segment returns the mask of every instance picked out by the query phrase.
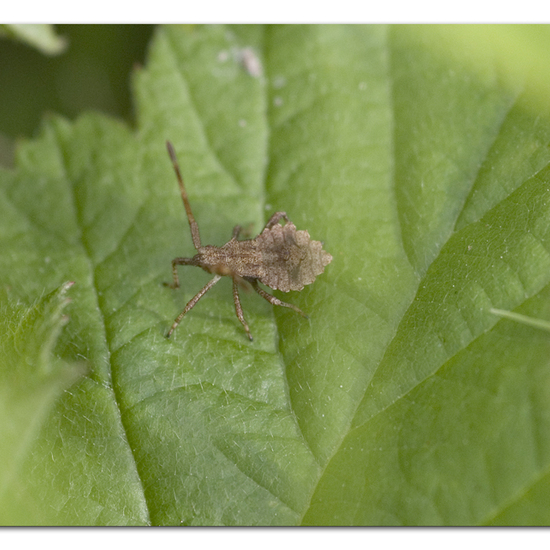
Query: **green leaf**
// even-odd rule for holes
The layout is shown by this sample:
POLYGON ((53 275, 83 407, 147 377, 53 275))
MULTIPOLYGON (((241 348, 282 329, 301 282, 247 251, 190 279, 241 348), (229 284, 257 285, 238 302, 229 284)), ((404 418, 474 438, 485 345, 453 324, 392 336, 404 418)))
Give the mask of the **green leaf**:
POLYGON ((352 26, 208 26, 160 28, 152 41, 147 65, 135 72, 136 130, 97 114, 85 114, 74 122, 50 117, 36 139, 20 145, 15 173, 0 172, 0 236, 3 252, 0 280, 11 296, 26 305, 71 279, 70 319, 55 346, 56 360, 87 365, 87 375, 64 393, 18 449, 17 481, 23 515, 7 516, 6 523, 102 525, 368 525, 549 524, 547 471, 550 464, 550 341, 546 332, 494 314, 495 309, 542 320, 550 319, 550 119, 541 88, 545 80, 499 58, 498 45, 509 30, 504 26, 481 50, 452 47, 469 42, 473 28, 352 26), (237 223, 259 232, 272 211, 285 210, 296 226, 323 242, 335 259, 318 279, 300 293, 276 294, 307 312, 311 320, 242 292, 243 309, 255 338, 250 344, 234 312, 230 281, 222 280, 188 313, 170 340, 164 337, 174 318, 210 277, 199 269, 181 267, 179 290, 168 290, 171 258, 193 255, 191 236, 164 141, 173 141, 204 244, 224 244, 237 223))
POLYGON ((8 37, 22 42, 37 49, 45 55, 53 56, 64 52, 67 46, 65 39, 56 35, 52 25, 42 24, 12 24, 8 25, 0 25, 0 36, 8 37))
POLYGON ((67 320, 61 313, 68 303, 66 294, 72 283, 66 283, 38 301, 30 309, 10 299, 6 292, 0 305, 0 347, 2 360, 0 364, 0 439, 2 443, 0 450, 0 459, 2 466, 0 473, 0 524, 26 523, 25 514, 35 514, 32 504, 24 496, 26 481, 21 463, 27 454, 50 409, 63 390, 70 386, 83 372, 78 366, 70 367, 51 355, 60 330, 67 320))

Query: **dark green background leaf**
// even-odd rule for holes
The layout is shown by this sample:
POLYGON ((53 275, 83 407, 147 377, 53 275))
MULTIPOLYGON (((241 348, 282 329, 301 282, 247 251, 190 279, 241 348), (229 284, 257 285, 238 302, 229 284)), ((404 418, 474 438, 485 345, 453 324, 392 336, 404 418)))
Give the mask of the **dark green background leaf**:
POLYGON ((145 67, 135 71, 136 130, 98 114, 85 114, 73 123, 55 116, 45 121, 39 137, 18 147, 16 172, 0 174, 2 258, 0 280, 11 296, 27 305, 71 279, 69 321, 56 344, 56 361, 87 366, 86 376, 64 393, 49 416, 40 413, 34 441, 22 447, 20 464, 9 483, 18 487, 18 511, 8 514, 9 499, 0 494, 1 522, 14 524, 305 525, 548 524, 546 471, 550 462, 549 334, 494 315, 491 307, 550 319, 550 124, 542 94, 543 78, 533 79, 528 68, 503 62, 496 47, 481 51, 452 48, 471 36, 472 28, 351 26, 209 26, 158 28, 145 67), (244 293, 243 306, 255 340, 249 343, 234 313, 229 282, 223 281, 209 292, 168 340, 163 335, 184 305, 209 279, 200 269, 180 268, 181 290, 166 289, 172 257, 192 255, 192 242, 164 140, 175 145, 204 243, 222 245, 237 222, 258 232, 271 212, 284 209, 297 226, 323 242, 335 259, 313 285, 284 297, 310 314, 310 321, 244 293), (260 65, 246 67, 246 56, 252 53, 260 65))

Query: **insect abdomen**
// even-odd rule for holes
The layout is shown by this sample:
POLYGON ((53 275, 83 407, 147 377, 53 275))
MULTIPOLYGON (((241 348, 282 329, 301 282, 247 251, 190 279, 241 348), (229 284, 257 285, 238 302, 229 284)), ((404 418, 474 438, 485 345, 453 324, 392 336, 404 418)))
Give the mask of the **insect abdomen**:
POLYGON ((322 248, 322 242, 311 240, 308 232, 303 230, 297 231, 294 223, 288 222, 284 226, 276 225, 269 229, 266 229, 255 239, 261 252, 263 272, 259 278, 260 282, 271 288, 287 292, 291 290, 302 290, 304 286, 313 283, 317 276, 324 272, 324 267, 331 262, 332 256, 322 248))

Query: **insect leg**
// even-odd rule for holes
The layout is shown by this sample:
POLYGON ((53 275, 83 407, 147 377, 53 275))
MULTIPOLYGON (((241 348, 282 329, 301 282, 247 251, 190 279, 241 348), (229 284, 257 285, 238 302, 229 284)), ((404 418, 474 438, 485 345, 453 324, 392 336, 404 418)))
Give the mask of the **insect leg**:
POLYGON ((270 229, 279 222, 282 217, 288 224, 290 221, 286 213, 287 212, 275 212, 268 221, 264 229, 270 229))
POLYGON ((232 236, 232 240, 237 240, 242 228, 240 225, 236 225, 233 230, 232 236))
POLYGON ((187 304, 184 309, 180 314, 175 320, 166 336, 168 339, 172 333, 176 328, 179 324, 186 313, 193 308, 203 295, 211 288, 221 279, 221 275, 217 275, 207 283, 187 304))
POLYGON ((244 238, 249 238, 250 236, 251 229, 253 226, 253 224, 248 225, 250 226, 245 227, 243 232, 243 227, 239 225, 236 225, 233 230, 232 236, 232 240, 237 240, 241 233, 244 238))
POLYGON ((168 288, 176 289, 180 287, 178 275, 177 270, 177 265, 194 265, 192 258, 176 258, 172 260, 173 283, 163 283, 164 285, 170 287, 168 288))
POLYGON ((250 332, 249 327, 244 317, 242 309, 238 292, 238 287, 239 283, 233 278, 233 294, 235 307, 236 311, 236 315, 242 324, 247 334, 250 341, 254 340, 250 332))
POLYGON ((309 318, 305 313, 296 306, 282 301, 270 294, 263 290, 259 285, 257 280, 248 280, 256 292, 262 297, 275 306, 279 306, 286 307, 292 309, 304 317, 309 318))

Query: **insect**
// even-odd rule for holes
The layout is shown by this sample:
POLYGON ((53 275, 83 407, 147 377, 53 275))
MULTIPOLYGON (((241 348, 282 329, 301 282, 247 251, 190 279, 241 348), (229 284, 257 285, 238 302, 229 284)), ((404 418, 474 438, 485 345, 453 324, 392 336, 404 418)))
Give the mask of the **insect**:
POLYGON ((193 215, 173 146, 167 140, 167 149, 175 171, 190 228, 193 244, 197 252, 192 258, 179 257, 172 260, 173 283, 163 283, 171 288, 175 289, 180 287, 177 269, 178 265, 188 265, 197 266, 214 276, 188 303, 175 320, 167 334, 169 338, 183 318, 212 287, 224 276, 230 276, 233 281, 233 295, 236 313, 250 340, 253 339, 248 325, 244 317, 239 296, 239 286, 245 287, 249 285, 263 298, 273 305, 287 307, 307 318, 307 315, 294 305, 282 301, 259 287, 259 282, 272 289, 287 292, 293 290, 302 290, 304 286, 313 283, 316 278, 332 260, 332 256, 322 248, 322 242, 311 240, 308 232, 303 230, 298 231, 285 212, 277 212, 273 214, 260 234, 255 239, 237 240, 242 227, 238 225, 234 227, 231 239, 221 247, 201 244, 198 225, 193 215), (279 223, 282 219, 286 222, 284 226, 279 223))

